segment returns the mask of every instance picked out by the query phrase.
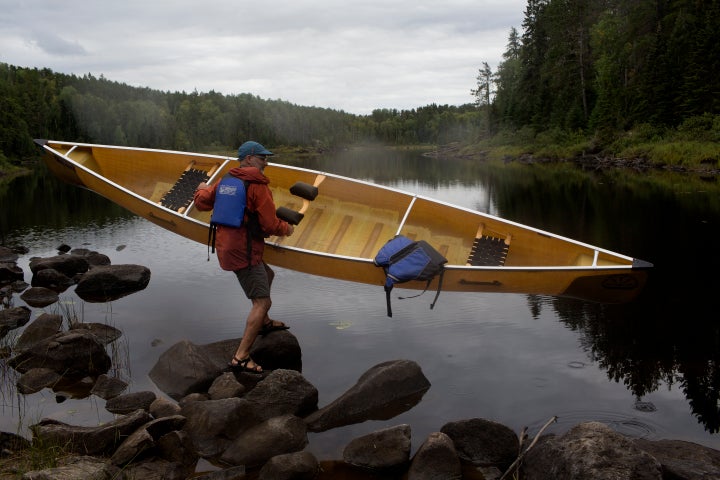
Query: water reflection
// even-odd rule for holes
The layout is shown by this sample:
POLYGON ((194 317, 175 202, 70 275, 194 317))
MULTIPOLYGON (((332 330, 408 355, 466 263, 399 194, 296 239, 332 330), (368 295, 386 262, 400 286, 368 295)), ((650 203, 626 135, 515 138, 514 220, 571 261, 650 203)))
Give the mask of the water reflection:
MULTIPOLYGON (((381 183, 483 211, 650 261, 656 265, 640 298, 627 305, 602 305, 573 300, 536 296, 474 295, 444 294, 435 310, 429 312, 426 301, 404 301, 392 323, 384 318, 382 289, 335 282, 284 271, 279 272, 277 312, 297 326, 294 331, 304 349, 305 376, 317 386, 325 403, 346 390, 363 370, 390 358, 417 358, 433 386, 416 408, 394 420, 413 422, 414 436, 438 430, 444 421, 483 415, 513 427, 544 423, 550 413, 559 415, 558 429, 592 418, 614 424, 617 429, 638 436, 680 437, 717 448, 720 425, 720 331, 714 299, 720 289, 717 277, 720 261, 715 249, 720 242, 720 189, 716 183, 670 173, 639 174, 627 171, 587 172, 570 165, 492 165, 463 160, 435 160, 407 151, 347 153, 323 157, 302 166, 381 183)), ((3 243, 23 242, 37 251, 74 241, 112 256, 114 261, 149 265, 154 275, 148 291, 119 300, 111 309, 124 319, 136 389, 145 386, 144 376, 160 353, 181 338, 194 338, 200 343, 237 335, 237 303, 227 302, 237 286, 206 262, 202 246, 177 239, 89 192, 61 184, 42 170, 0 186, 0 204, 15 206, 0 211, 0 229, 3 243), (180 301, 192 291, 193 305, 180 301), (205 329, 199 319, 212 322, 214 329, 205 329), (112 254, 119 242, 129 247, 112 254), (132 314, 143 318, 128 322, 132 314)), ((375 425, 362 425, 329 434, 328 450, 344 442, 333 437, 365 433, 375 425)), ((323 450, 322 439, 315 439, 317 449, 323 450)))

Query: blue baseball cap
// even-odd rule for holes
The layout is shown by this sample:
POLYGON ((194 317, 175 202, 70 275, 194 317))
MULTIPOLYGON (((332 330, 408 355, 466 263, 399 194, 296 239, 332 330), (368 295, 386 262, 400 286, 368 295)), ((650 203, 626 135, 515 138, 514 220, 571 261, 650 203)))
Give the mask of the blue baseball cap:
POLYGON ((238 159, 241 160, 250 155, 266 155, 270 156, 275 155, 264 147, 264 146, 257 142, 253 141, 247 141, 240 146, 238 150, 238 159))

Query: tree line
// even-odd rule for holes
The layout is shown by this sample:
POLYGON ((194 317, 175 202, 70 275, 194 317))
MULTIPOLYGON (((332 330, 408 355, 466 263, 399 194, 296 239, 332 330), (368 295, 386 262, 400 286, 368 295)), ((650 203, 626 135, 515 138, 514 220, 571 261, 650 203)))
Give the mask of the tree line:
POLYGON ((251 94, 224 95, 216 92, 166 92, 145 88, 133 87, 89 74, 79 76, 56 73, 49 69, 31 69, 0 63, 0 155, 16 162, 39 153, 31 140, 39 138, 190 151, 213 149, 232 149, 247 139, 254 139, 270 145, 309 146, 328 148, 368 141, 395 144, 431 144, 452 142, 467 137, 477 126, 478 110, 471 102, 464 106, 432 105, 408 111, 403 110, 379 109, 366 116, 356 115, 332 109, 300 106, 281 100, 267 100, 251 94))
POLYGON ((705 118, 715 122, 715 136, 720 129, 720 44, 717 40, 720 29, 720 0, 527 0, 521 34, 512 27, 503 59, 494 73, 485 62, 477 77, 477 88, 471 92, 476 98, 476 104, 487 107, 490 124, 493 130, 531 128, 535 131, 555 129, 591 132, 599 135, 627 131, 641 124, 662 128, 675 128, 693 118, 705 118))

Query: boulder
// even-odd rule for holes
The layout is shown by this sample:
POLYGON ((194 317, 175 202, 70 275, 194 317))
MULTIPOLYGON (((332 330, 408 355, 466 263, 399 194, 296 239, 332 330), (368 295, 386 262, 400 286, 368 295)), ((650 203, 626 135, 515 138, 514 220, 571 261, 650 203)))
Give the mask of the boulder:
POLYGON ((407 467, 410 459, 411 443, 411 429, 409 425, 404 424, 380 430, 354 439, 343 449, 343 459, 347 464, 376 473, 385 473, 398 472, 407 467))
POLYGON ((98 377, 93 386, 90 393, 106 400, 116 397, 122 393, 127 388, 128 384, 120 379, 103 374, 98 377))
POLYGON ((83 455, 103 455, 112 454, 125 439, 139 428, 152 420, 151 416, 143 410, 139 410, 129 415, 123 416, 117 419, 99 426, 89 427, 69 425, 55 420, 45 419, 35 425, 31 426, 33 436, 45 446, 53 445, 62 447, 66 451, 77 453, 83 455))
POLYGON ((253 417, 251 405, 247 400, 239 398, 228 398, 217 400, 195 401, 181 404, 181 415, 187 419, 184 429, 188 434, 196 451, 203 457, 214 457, 222 453, 230 445, 230 440, 236 437, 241 432, 261 423, 260 419, 253 417))
POLYGON ((30 259, 29 266, 31 271, 34 275, 41 270, 50 268, 60 272, 69 278, 73 278, 79 274, 83 274, 88 271, 89 265, 88 261, 84 258, 80 256, 64 254, 45 258, 37 257, 30 259))
POLYGON ((122 332, 118 329, 107 324, 90 322, 89 323, 75 322, 70 326, 69 330, 84 330, 94 335, 99 342, 104 345, 107 345, 113 342, 122 336, 122 332))
POLYGON ((318 400, 318 390, 305 379, 300 373, 293 370, 280 369, 273 371, 243 397, 253 404, 253 409, 257 417, 265 420, 275 416, 290 414, 302 417, 313 411, 317 410, 318 400))
POLYGON ((21 375, 18 379, 16 384, 19 393, 27 395, 38 392, 39 391, 46 387, 51 387, 58 383, 61 378, 60 374, 48 368, 32 368, 21 375))
POLYGON ((176 403, 169 400, 163 397, 157 397, 150 405, 149 410, 150 414, 155 418, 160 418, 168 416, 179 415, 181 411, 180 406, 176 403))
POLYGON ((10 248, 0 245, 0 263, 15 263, 19 257, 17 253, 10 248))
POLYGON ((441 429, 441 433, 447 434, 453 442, 459 458, 476 466, 495 466, 504 471, 514 462, 517 457, 519 449, 519 440, 517 436, 511 429, 504 425, 480 418, 476 418, 446 423, 441 429))
POLYGON ((57 314, 43 313, 27 326, 25 328, 15 344, 15 351, 21 351, 26 350, 39 342, 59 333, 61 329, 63 321, 63 317, 57 314))
POLYGON ((97 480, 104 480, 112 478, 117 478, 119 474, 119 469, 106 462, 104 459, 90 456, 71 456, 58 458, 58 466, 51 468, 35 471, 28 472, 22 475, 23 480, 49 480, 74 479, 97 480))
POLYGON ((115 300, 146 288, 150 279, 150 270, 144 266, 128 264, 129 265, 111 265, 95 266, 81 277, 75 289, 78 296, 87 302, 105 302, 115 300))
POLYGON ((225 450, 220 457, 219 461, 232 465, 243 465, 247 467, 256 467, 262 465, 273 456, 302 451, 308 443, 306 426, 302 419, 291 415, 285 415, 278 417, 274 417, 240 434, 225 450))
POLYGON ((28 323, 31 315, 31 310, 27 307, 22 306, 3 309, 0 310, 0 338, 4 337, 9 331, 21 327, 28 323))
MULTIPOLYGON (((161 354, 158 360, 149 373, 151 380, 167 395, 178 401, 192 393, 206 393, 217 377, 228 370, 227 364, 237 349, 240 339, 229 339, 204 345, 198 345, 186 340, 177 343, 161 354)), ((276 369, 285 369, 296 370, 301 361, 301 352, 296 338, 285 330, 256 339, 250 353, 258 363, 264 366, 272 366, 276 369)), ((267 371, 261 375, 242 372, 234 373, 236 379, 244 386, 246 391, 251 390, 260 381, 268 375, 267 371)))
POLYGON ((48 368, 66 377, 97 376, 107 372, 111 365, 111 360, 102 344, 98 341, 96 337, 87 331, 79 330, 67 332, 61 332, 38 342, 10 359, 8 363, 11 367, 22 373, 34 368, 48 368))
POLYGON ((24 273, 22 269, 14 262, 4 262, 0 261, 0 285, 4 285, 18 281, 24 281, 24 273))
POLYGON ((64 291, 71 286, 75 284, 75 280, 52 268, 47 268, 40 270, 34 274, 31 281, 31 285, 34 287, 43 287, 51 289, 59 293, 64 291))
POLYGON ((590 478, 597 480, 663 480, 661 464, 652 456, 639 448, 632 441, 603 424, 598 422, 587 422, 575 426, 562 436, 548 436, 541 439, 525 456, 523 463, 523 478, 527 480, 577 480, 590 478))
MULTIPOLYGON (((408 480, 431 480, 435 479, 460 480, 462 477, 462 466, 452 441, 449 436, 441 432, 434 432, 429 435, 413 457, 408 474, 408 480)), ((484 476, 481 478, 488 478, 484 476)))
POLYGON ((318 477, 320 473, 320 465, 317 459, 311 452, 303 451, 286 454, 278 455, 271 458, 260 470, 258 474, 258 480, 312 480, 318 477))
POLYGON ((20 296, 21 299, 30 306, 36 308, 41 308, 56 303, 59 299, 58 293, 54 290, 43 287, 31 287, 23 292, 20 296))
POLYGON ((720 451, 691 442, 675 440, 662 440, 652 441, 644 439, 636 439, 632 441, 637 447, 653 456, 662 465, 662 469, 666 478, 673 478, 689 480, 703 480, 713 478, 720 478, 720 451))
POLYGON ((234 374, 230 372, 226 372, 215 379, 210 387, 209 386, 208 393, 210 399, 216 400, 225 398, 240 397, 245 393, 245 388, 242 384, 238 382, 234 374))
POLYGON ((396 360, 381 363, 371 368, 360 377, 355 385, 334 401, 305 418, 309 431, 320 432, 338 427, 371 420, 387 420, 415 406, 429 388, 430 384, 417 363, 409 360, 396 360))
POLYGON ((109 412, 117 414, 127 414, 139 409, 149 411, 149 407, 156 398, 156 393, 149 391, 142 391, 140 392, 134 392, 122 395, 115 396, 107 401, 105 407, 109 412))

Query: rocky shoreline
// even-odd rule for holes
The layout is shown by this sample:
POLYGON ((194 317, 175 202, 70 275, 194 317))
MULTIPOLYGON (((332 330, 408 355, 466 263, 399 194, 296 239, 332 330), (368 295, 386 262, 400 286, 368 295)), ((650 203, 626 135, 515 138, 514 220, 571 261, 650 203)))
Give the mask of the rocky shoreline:
POLYGON ((9 467, 0 472, 0 478, 44 479, 195 478, 214 480, 235 478, 282 479, 313 479, 336 478, 335 469, 345 468, 357 478, 450 479, 488 479, 519 478, 528 480, 599 479, 720 479, 720 452, 698 444, 673 440, 652 441, 626 437, 597 422, 580 423, 561 435, 542 435, 542 430, 533 438, 485 418, 459 419, 437 427, 427 438, 412 438, 412 425, 398 424, 350 440, 342 449, 342 459, 321 462, 307 448, 309 435, 371 420, 389 421, 418 404, 431 386, 417 362, 395 358, 370 367, 347 391, 325 406, 318 405, 318 390, 302 376, 302 349, 291 331, 275 331, 257 339, 252 350, 253 357, 268 369, 261 374, 228 371, 227 365, 239 338, 202 345, 183 340, 162 353, 148 375, 162 394, 149 391, 126 392, 128 384, 108 374, 113 362, 106 349, 122 336, 122 332, 104 324, 73 322, 66 326, 63 316, 45 313, 30 322, 30 308, 11 306, 14 293, 30 304, 38 299, 26 292, 39 288, 55 292, 86 282, 82 290, 94 301, 130 294, 146 287, 150 273, 140 266, 111 267, 108 257, 88 250, 72 250, 54 257, 31 260, 33 288, 21 281, 16 252, 0 246, 0 289, 4 303, 0 313, 0 336, 23 327, 15 344, 3 354, 4 362, 17 373, 16 389, 23 395, 47 388, 61 391, 69 384, 101 399, 115 420, 101 425, 72 425, 45 418, 31 426, 32 439, 0 431, 3 456, 23 455, 36 445, 56 446, 66 453, 55 468, 21 472, 9 467))

